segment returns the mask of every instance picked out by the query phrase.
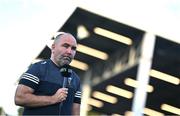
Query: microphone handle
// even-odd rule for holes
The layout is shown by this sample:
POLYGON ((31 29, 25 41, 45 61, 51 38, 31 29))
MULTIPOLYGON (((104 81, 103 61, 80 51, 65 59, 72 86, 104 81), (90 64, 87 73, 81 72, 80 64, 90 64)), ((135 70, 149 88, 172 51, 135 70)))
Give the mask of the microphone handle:
POLYGON ((67 88, 68 82, 68 77, 64 77, 63 82, 63 86, 61 87, 66 88, 67 88))
MULTIPOLYGON (((63 86, 61 87, 66 88, 67 88, 68 82, 68 77, 62 77, 64 78, 63 81, 63 86)), ((63 103, 62 101, 59 105, 59 115, 61 115, 61 111, 63 104, 63 103)))

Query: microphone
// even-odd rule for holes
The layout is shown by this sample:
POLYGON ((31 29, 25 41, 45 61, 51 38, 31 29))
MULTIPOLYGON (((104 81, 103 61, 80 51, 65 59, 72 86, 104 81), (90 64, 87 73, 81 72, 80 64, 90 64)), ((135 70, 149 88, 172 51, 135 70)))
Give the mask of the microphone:
MULTIPOLYGON (((64 79, 63 78, 63 83, 62 87, 64 88, 68 88, 68 86, 70 83, 70 81, 68 85, 68 83, 70 75, 71 77, 72 71, 72 70, 70 66, 66 64, 64 65, 60 68, 60 72, 64 79)), ((61 109, 63 105, 63 102, 61 102, 59 106, 59 115, 61 115, 61 109)))
POLYGON ((68 65, 63 65, 60 70, 62 76, 64 77, 63 82, 63 86, 61 87, 66 88, 68 87, 68 79, 71 75, 72 74, 72 70, 70 66, 68 65))

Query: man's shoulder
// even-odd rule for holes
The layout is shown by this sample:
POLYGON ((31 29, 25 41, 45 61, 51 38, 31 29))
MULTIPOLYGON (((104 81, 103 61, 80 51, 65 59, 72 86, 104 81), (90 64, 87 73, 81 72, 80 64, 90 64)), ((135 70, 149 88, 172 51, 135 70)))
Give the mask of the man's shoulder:
POLYGON ((47 58, 46 60, 42 60, 35 63, 33 64, 36 65, 43 65, 41 66, 48 64, 49 60, 47 58))
POLYGON ((31 64, 29 68, 40 69, 45 69, 46 68, 49 61, 47 60, 43 60, 36 62, 32 64, 31 64))

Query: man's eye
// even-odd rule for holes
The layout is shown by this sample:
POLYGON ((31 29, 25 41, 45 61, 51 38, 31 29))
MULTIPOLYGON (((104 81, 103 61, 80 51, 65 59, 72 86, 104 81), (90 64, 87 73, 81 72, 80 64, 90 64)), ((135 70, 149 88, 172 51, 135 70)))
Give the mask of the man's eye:
POLYGON ((70 45, 64 44, 63 47, 68 48, 69 46, 70 45))
POLYGON ((72 50, 76 50, 76 47, 72 47, 72 50))

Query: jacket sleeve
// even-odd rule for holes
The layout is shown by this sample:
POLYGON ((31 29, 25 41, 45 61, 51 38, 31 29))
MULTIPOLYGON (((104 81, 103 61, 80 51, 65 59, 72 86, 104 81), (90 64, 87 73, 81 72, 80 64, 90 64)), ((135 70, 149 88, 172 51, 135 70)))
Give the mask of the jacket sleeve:
POLYGON ((27 71, 22 74, 20 78, 19 84, 22 84, 27 86, 30 87, 35 90, 38 86, 40 81, 39 76, 40 78, 40 69, 38 68, 40 68, 38 64, 32 64, 27 71))

